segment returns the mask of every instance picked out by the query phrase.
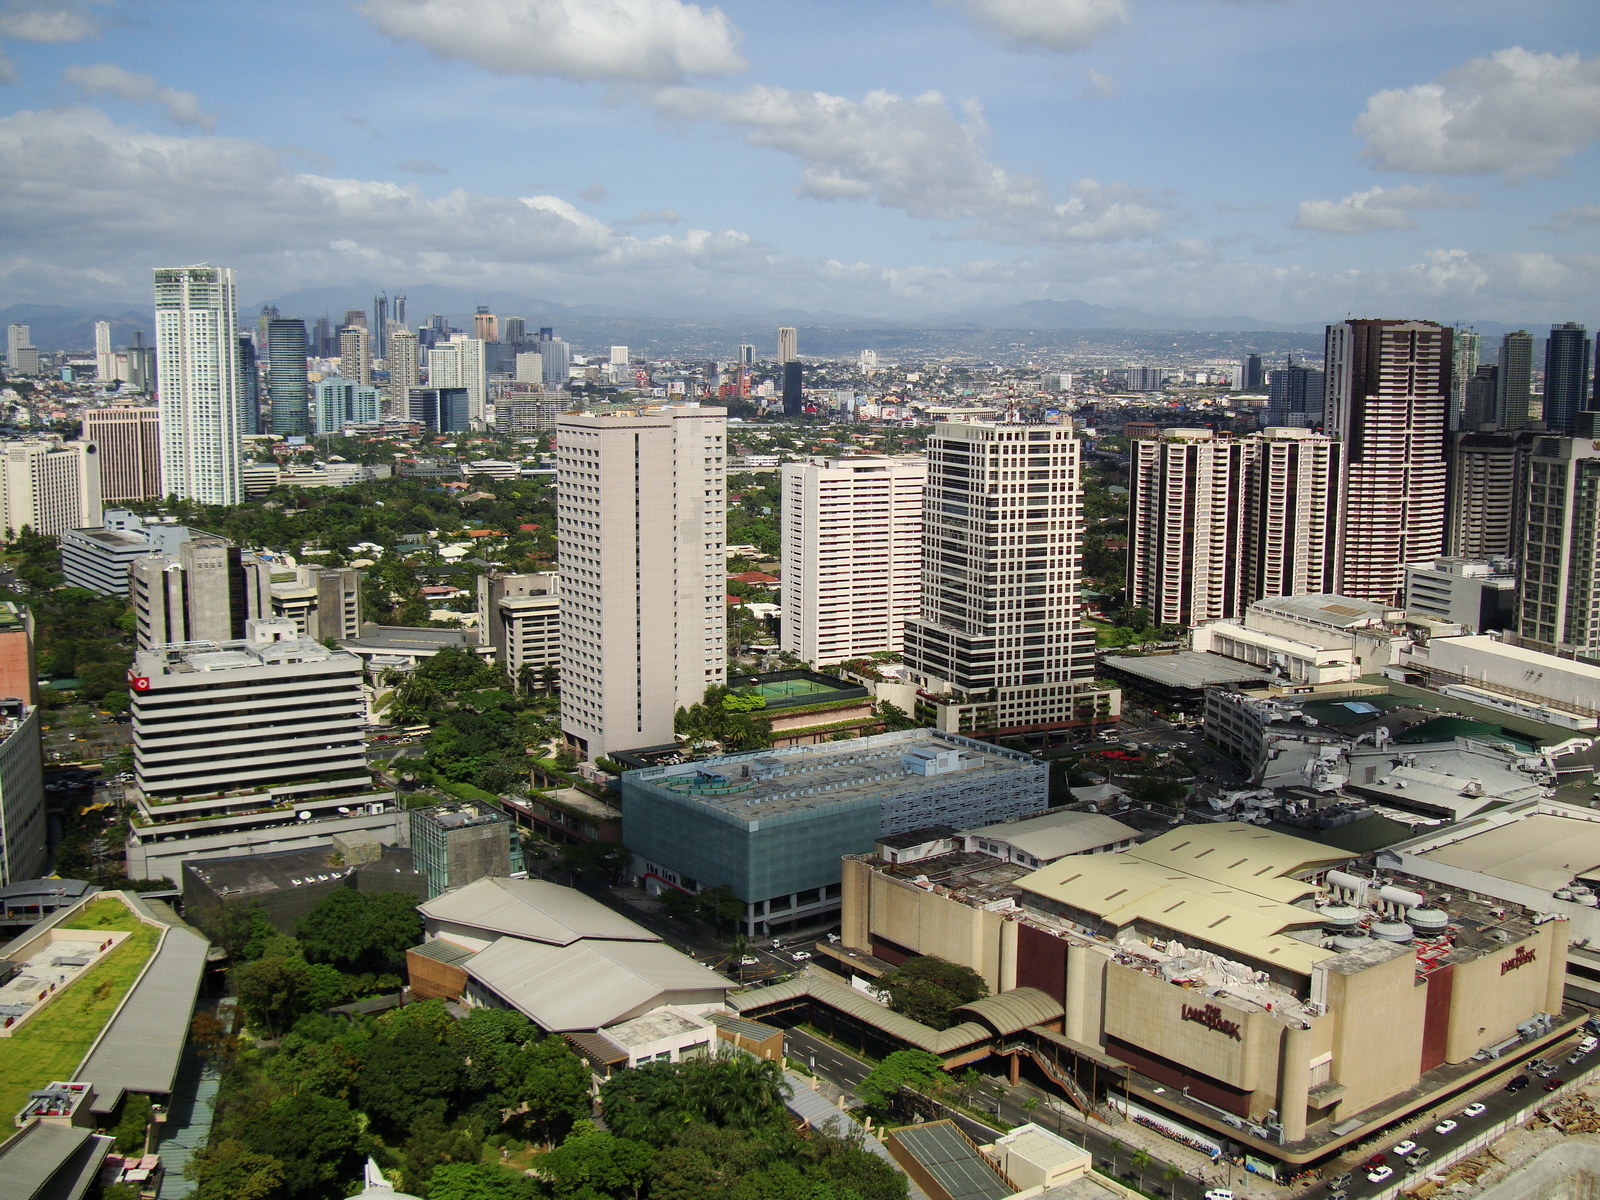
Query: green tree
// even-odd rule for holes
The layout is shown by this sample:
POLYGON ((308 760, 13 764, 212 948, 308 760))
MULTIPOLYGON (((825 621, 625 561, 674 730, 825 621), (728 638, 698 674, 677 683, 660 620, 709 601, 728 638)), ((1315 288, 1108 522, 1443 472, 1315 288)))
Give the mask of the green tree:
POLYGON ((549 1141, 559 1132, 565 1132, 578 1120, 589 1116, 591 1109, 589 1069, 563 1039, 551 1036, 525 1045, 508 1063, 498 1098, 504 1107, 522 1109, 525 1120, 543 1140, 549 1141))
POLYGON ((369 894, 343 888, 324 897, 301 919, 296 928, 305 959, 314 963, 327 963, 348 972, 398 970, 403 966, 406 950, 422 941, 421 919, 412 898, 400 893, 369 894))
POLYGON ((869 1109, 879 1113, 889 1112, 903 1090, 908 1088, 925 1093, 933 1093, 942 1089, 948 1081, 943 1062, 937 1055, 921 1050, 893 1051, 874 1067, 854 1089, 855 1093, 869 1109))
POLYGON ((538 1166, 554 1197, 587 1200, 592 1197, 630 1198, 636 1200, 641 1196, 654 1156, 648 1146, 608 1132, 598 1131, 589 1122, 581 1122, 559 1147, 540 1157, 538 1166))
POLYGON ((1148 1150, 1141 1146, 1135 1149, 1130 1158, 1130 1165, 1136 1173, 1138 1189, 1143 1190, 1143 1174, 1152 1161, 1152 1157, 1148 1150))
POLYGON ((123 1155, 142 1155, 145 1149, 152 1104, 150 1096, 140 1093, 127 1093, 122 1104, 119 1119, 113 1130, 116 1152, 123 1155))
POLYGON ((344 1099, 308 1093, 278 1098, 255 1113, 248 1124, 247 1140, 254 1150, 277 1159, 283 1166, 283 1194, 293 1200, 309 1200, 329 1194, 336 1184, 355 1167, 354 1151, 361 1131, 355 1113, 344 1099))
POLYGON ((400 1132, 427 1115, 442 1119, 462 1081, 463 1065, 460 1055, 433 1030, 420 1023, 403 1023, 380 1030, 365 1047, 357 1094, 362 1108, 387 1131, 400 1132))
POLYGON ((444 1162, 435 1167, 428 1178, 426 1193, 428 1200, 537 1200, 539 1193, 536 1183, 526 1176, 497 1167, 467 1162, 444 1162))
POLYGON ((237 1138, 223 1138, 198 1151, 185 1166, 185 1177, 196 1183, 195 1200, 267 1200, 278 1192, 283 1180, 283 1164, 271 1156, 255 1152, 237 1138))
POLYGON ((620 1136, 663 1146, 686 1127, 699 1121, 744 1131, 771 1130, 784 1124, 786 1086, 775 1063, 740 1055, 727 1058, 693 1060, 677 1064, 654 1063, 611 1077, 601 1088, 601 1103, 608 1127, 620 1136))
POLYGON ((891 1007, 898 1012, 935 1029, 948 1028, 951 1010, 987 996, 990 988, 974 969, 934 956, 914 956, 879 979, 877 986, 889 995, 891 1007))
POLYGON ((239 1007, 252 1027, 269 1036, 277 1036, 286 1031, 300 1015, 311 1010, 322 981, 314 976, 309 964, 297 954, 275 953, 233 969, 231 976, 239 1007))
POLYGON ((918 728, 918 723, 901 708, 887 701, 879 701, 875 707, 875 715, 883 721, 886 732, 918 728))

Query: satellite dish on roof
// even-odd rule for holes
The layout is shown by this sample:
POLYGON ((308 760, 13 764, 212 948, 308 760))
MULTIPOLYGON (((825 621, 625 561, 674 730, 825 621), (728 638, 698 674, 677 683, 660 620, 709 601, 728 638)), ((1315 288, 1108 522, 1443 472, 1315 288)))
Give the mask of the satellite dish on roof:
POLYGON ((311 819, 312 813, 308 810, 300 810, 296 815, 298 820, 305 821, 311 819))

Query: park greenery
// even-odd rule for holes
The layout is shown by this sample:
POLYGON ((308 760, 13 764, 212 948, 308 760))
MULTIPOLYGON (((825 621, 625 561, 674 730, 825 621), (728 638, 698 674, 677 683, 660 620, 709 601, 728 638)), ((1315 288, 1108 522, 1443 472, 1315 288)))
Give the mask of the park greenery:
POLYGON ((990 989, 980 974, 971 968, 936 956, 912 956, 876 981, 876 987, 888 995, 891 1009, 934 1029, 946 1029, 951 1024, 953 1010, 989 995, 990 989))
POLYGON ((556 717, 557 702, 549 674, 525 669, 520 680, 510 680, 502 668, 462 648, 446 647, 408 672, 389 676, 383 681, 393 689, 379 702, 380 716, 400 726, 425 725, 430 728, 420 769, 444 784, 468 784, 496 795, 528 786, 531 751, 542 754, 544 745, 559 733, 556 717))
POLYGON ((618 1073, 601 1086, 597 1115, 591 1101, 589 1069, 559 1036, 546 1036, 516 1011, 477 1009, 454 1021, 440 1001, 429 1000, 373 1018, 302 1017, 276 1044, 251 1044, 213 1020, 199 1031, 205 1051, 224 1071, 210 1143, 188 1167, 197 1200, 316 1200, 349 1192, 364 1157, 371 1155, 402 1190, 436 1200, 904 1200, 907 1185, 897 1171, 853 1142, 816 1132, 796 1133, 784 1107, 786 1085, 776 1065, 743 1055, 654 1064, 618 1073))

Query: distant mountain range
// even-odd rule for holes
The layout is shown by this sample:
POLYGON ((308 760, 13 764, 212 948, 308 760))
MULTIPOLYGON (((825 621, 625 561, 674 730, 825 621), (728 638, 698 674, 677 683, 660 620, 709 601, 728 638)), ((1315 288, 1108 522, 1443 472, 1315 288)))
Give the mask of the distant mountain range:
MULTIPOLYGON (((771 351, 778 325, 800 328, 802 355, 835 356, 868 347, 889 351, 937 352, 940 347, 981 354, 1017 343, 998 334, 1027 333, 1024 345, 1043 349, 1117 345, 1132 352, 1152 334, 1205 335, 1163 344, 1171 351, 1230 352, 1240 347, 1271 353, 1319 348, 1324 325, 1272 322, 1244 315, 1196 318, 1157 314, 1078 301, 1032 300, 1010 306, 892 319, 837 312, 778 309, 763 313, 662 316, 616 306, 572 305, 505 291, 474 292, 441 286, 389 289, 388 296, 407 295, 406 323, 415 328, 435 312, 445 315, 456 327, 467 328, 479 303, 501 316, 522 316, 530 330, 551 325, 565 339, 585 345, 627 344, 650 353, 730 353, 741 341, 756 344, 764 356, 771 351)), ((118 304, 99 309, 19 303, 0 309, 0 324, 29 324, 35 346, 45 350, 92 350, 96 320, 111 321, 114 346, 128 345, 137 330, 153 341, 152 312, 147 308, 118 304)), ((303 290, 241 305, 240 324, 251 328, 263 304, 275 306, 282 314, 312 320, 325 315, 338 322, 348 308, 369 311, 377 288, 328 287, 303 290)), ((1520 327, 1539 332, 1542 322, 1524 326, 1482 321, 1468 324, 1488 341, 1520 327)))

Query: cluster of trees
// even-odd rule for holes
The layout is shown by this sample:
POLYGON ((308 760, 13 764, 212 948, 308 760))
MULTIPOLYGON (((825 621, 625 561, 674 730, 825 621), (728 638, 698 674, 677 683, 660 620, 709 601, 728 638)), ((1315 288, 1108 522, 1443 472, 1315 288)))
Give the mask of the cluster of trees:
POLYGON ((781 544, 782 482, 778 472, 749 472, 730 474, 727 479, 728 500, 726 541, 732 545, 757 545, 767 556, 779 556, 781 544))
POLYGON ((225 1031, 207 1028, 199 1041, 224 1067, 210 1143, 187 1168, 198 1200, 313 1200, 345 1194, 368 1154, 399 1174, 401 1188, 439 1200, 518 1195, 522 1177, 499 1167, 479 1167, 486 1148, 515 1141, 555 1144, 590 1114, 589 1070, 560 1037, 545 1037, 518 1012, 478 1009, 457 1023, 439 1001, 428 1001, 373 1018, 350 1020, 316 1015, 300 1018, 275 1047, 255 1049, 225 1031))
POLYGON ((726 686, 716 685, 707 688, 702 701, 694 705, 678 709, 675 715, 674 728, 690 747, 706 743, 718 743, 727 751, 757 749, 772 745, 771 723, 753 714, 766 707, 762 698, 736 695, 726 686))
POLYGON ((0 591, 0 598, 28 605, 35 620, 35 651, 40 675, 51 678, 79 678, 82 682, 77 695, 116 712, 127 709, 126 672, 132 660, 134 617, 126 597, 108 597, 84 588, 67 587, 59 569, 59 553, 56 539, 24 531, 9 542, 6 548, 8 562, 22 587, 19 591, 0 591))
POLYGON ((501 667, 462 649, 449 646, 397 679, 383 715, 401 725, 425 724, 431 727, 423 760, 427 769, 451 783, 468 783, 494 794, 527 785, 530 767, 528 748, 539 746, 556 733, 554 697, 543 690, 549 681, 531 676, 514 686, 501 667))
POLYGON ((988 996, 990 990, 985 980, 974 969, 934 956, 914 956, 878 979, 876 986, 888 995, 890 1005, 894 1010, 923 1024, 941 1030, 950 1027, 952 1010, 988 996))
POLYGON ((594 1122, 588 1069, 560 1037, 546 1037, 517 1012, 479 1009, 454 1022, 439 1001, 428 1001, 372 1019, 302 1018, 275 1048, 249 1049, 237 1038, 208 1028, 202 1042, 225 1066, 210 1143, 188 1167, 197 1200, 312 1200, 347 1192, 364 1156, 373 1155, 405 1191, 440 1200, 902 1200, 907 1186, 897 1171, 853 1142, 821 1133, 797 1134, 784 1108, 785 1085, 777 1065, 744 1056, 652 1064, 612 1076, 599 1091, 603 1130, 594 1122), (501 1156, 528 1146, 545 1148, 533 1156, 529 1173, 500 1165, 501 1156))
POLYGON ((251 1029, 267 1036, 279 1036, 293 1028, 301 1018, 367 995, 398 991, 406 950, 422 941, 422 927, 413 896, 400 893, 369 894, 341 888, 320 900, 297 924, 295 937, 278 934, 259 906, 225 906, 195 913, 196 921, 231 960, 230 977, 240 1011, 251 1029))

